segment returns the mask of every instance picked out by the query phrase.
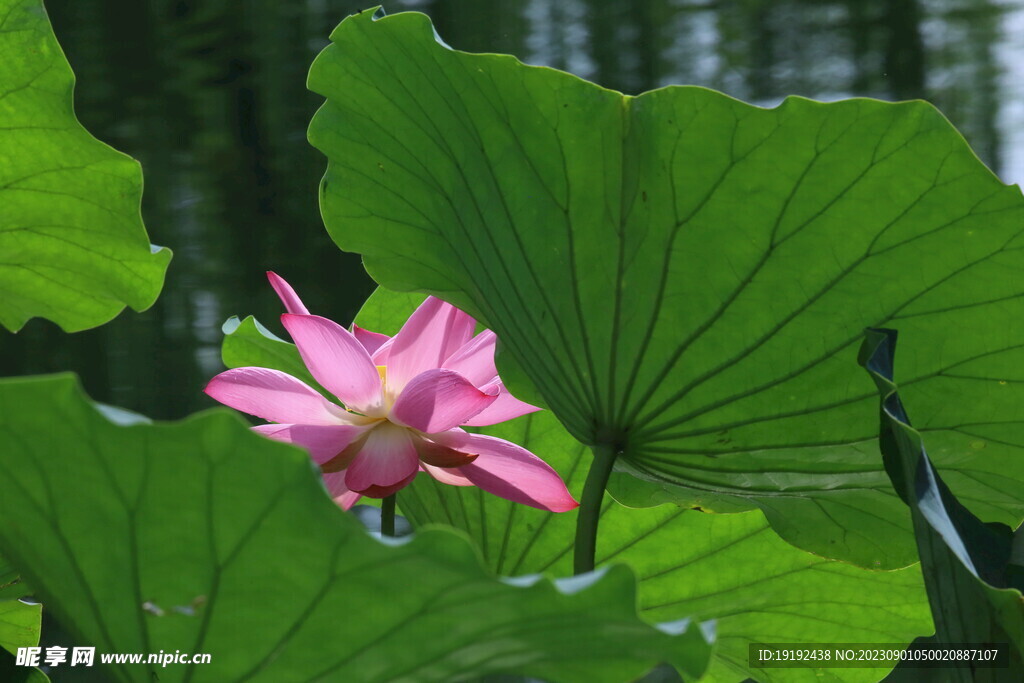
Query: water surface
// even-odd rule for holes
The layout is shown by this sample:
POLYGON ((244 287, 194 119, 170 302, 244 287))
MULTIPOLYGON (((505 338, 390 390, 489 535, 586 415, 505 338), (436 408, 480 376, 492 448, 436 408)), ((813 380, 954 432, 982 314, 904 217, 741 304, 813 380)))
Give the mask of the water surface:
MULTIPOLYGON (((145 174, 143 216, 153 242, 175 250, 163 295, 146 313, 124 312, 116 321, 92 331, 67 336, 47 321, 33 320, 16 336, 0 331, 0 376, 71 370, 79 373, 92 397, 161 418, 176 418, 215 404, 200 392, 207 379, 219 370, 220 325, 227 316, 253 314, 276 330, 280 306, 263 276, 271 268, 290 280, 314 312, 348 323, 372 287, 357 256, 340 253, 325 233, 317 209, 317 184, 326 162, 305 140, 305 128, 320 99, 304 90, 305 73, 332 28, 345 16, 369 4, 335 0, 51 0, 46 3, 59 38, 79 79, 75 103, 80 119, 96 136, 142 161, 145 174)), ((430 14, 445 41, 459 50, 512 53, 527 62, 561 68, 630 94, 674 83, 705 85, 758 105, 773 106, 789 93, 826 100, 862 95, 891 100, 926 98, 934 103, 955 123, 985 162, 1008 182, 1024 181, 1024 12, 1015 4, 985 0, 640 0, 613 2, 598 0, 406 0, 385 5, 390 12, 414 9, 430 14)))

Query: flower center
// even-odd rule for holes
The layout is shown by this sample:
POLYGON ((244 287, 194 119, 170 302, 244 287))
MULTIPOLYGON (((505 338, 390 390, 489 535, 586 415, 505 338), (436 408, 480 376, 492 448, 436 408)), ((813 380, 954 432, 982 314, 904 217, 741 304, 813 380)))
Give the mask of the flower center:
POLYGON ((384 404, 384 410, 385 416, 389 413, 397 397, 393 396, 391 391, 389 391, 387 381, 387 369, 386 365, 377 365, 376 368, 382 384, 382 392, 384 404))

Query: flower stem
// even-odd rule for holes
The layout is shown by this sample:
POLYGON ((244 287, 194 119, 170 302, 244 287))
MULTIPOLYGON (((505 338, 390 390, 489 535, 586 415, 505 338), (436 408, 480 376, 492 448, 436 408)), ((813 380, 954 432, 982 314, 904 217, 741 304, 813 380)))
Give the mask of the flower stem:
POLYGON ((595 561, 597 530, 605 489, 618 452, 612 444, 602 443, 593 446, 594 459, 587 476, 581 498, 581 503, 578 512, 577 527, 574 548, 574 574, 580 574, 591 571, 595 568, 595 561))
POLYGON ((396 501, 397 493, 394 493, 382 499, 381 508, 381 532, 382 536, 395 537, 395 519, 396 501))

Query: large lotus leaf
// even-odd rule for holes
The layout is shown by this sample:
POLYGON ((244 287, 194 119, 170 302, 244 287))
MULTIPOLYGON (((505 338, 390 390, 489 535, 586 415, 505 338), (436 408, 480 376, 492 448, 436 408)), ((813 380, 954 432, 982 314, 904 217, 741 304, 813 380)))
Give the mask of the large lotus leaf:
POLYGON ((31 590, 26 582, 24 582, 10 563, 2 557, 0 557, 0 600, 8 600, 21 598, 30 594, 31 590))
MULTIPOLYGON (((819 681, 824 673, 816 669, 749 669, 747 645, 753 642, 836 642, 909 643, 917 636, 933 631, 918 565, 891 571, 870 570, 809 554, 784 542, 772 530, 760 510, 729 514, 711 514, 670 505, 643 509, 626 508, 607 496, 600 520, 596 564, 627 563, 638 575, 640 612, 657 621, 691 613, 716 622, 717 642, 711 680, 739 680, 747 676, 766 681, 819 681)), ((552 514, 513 504, 473 489, 445 486, 423 475, 399 494, 399 505, 415 527, 439 523, 463 529, 477 542, 488 565, 501 574, 545 572, 558 576, 572 574, 572 547, 576 513, 552 514)), ((549 413, 538 413, 503 425, 477 430, 527 446, 561 472, 577 497, 582 487, 589 455, 549 413)), ((886 669, 833 669, 826 672, 841 681, 878 681, 886 669)))
POLYGON ((0 600, 0 647, 15 655, 18 648, 34 646, 38 644, 41 625, 41 604, 29 604, 16 599, 8 600, 0 600))
POLYGON ((72 376, 0 380, 0 517, 0 545, 60 621, 100 652, 181 652, 211 654, 212 663, 194 666, 118 666, 110 672, 121 680, 202 681, 459 681, 489 672, 517 672, 558 681, 607 681, 621 683, 661 661, 670 661, 691 676, 699 675, 711 654, 701 629, 691 622, 654 627, 636 617, 636 579, 624 565, 557 584, 535 577, 508 584, 485 572, 469 542, 447 530, 419 533, 410 543, 384 544, 366 534, 361 524, 332 503, 305 451, 259 437, 228 411, 212 411, 178 423, 113 422, 88 401, 72 376))
POLYGON ((32 316, 47 317, 69 332, 94 327, 115 317, 126 305, 141 311, 152 305, 160 291, 171 252, 150 245, 140 217, 142 175, 138 162, 92 137, 76 119, 73 108, 74 75, 54 35, 40 0, 0 0, 0 206, 0 324, 15 332, 32 316))
POLYGON ((874 390, 853 361, 865 325, 898 324, 915 352, 906 359, 906 394, 913 397, 939 466, 954 492, 984 519, 1014 524, 1024 516, 1024 437, 1018 408, 1024 401, 1024 298, 1017 274, 1024 266, 1024 203, 1018 189, 1006 187, 979 162, 961 137, 933 107, 921 102, 894 104, 862 99, 825 104, 792 97, 773 110, 754 107, 700 87, 669 87, 630 98, 552 69, 526 66, 509 56, 464 54, 439 43, 426 16, 410 12, 378 19, 365 12, 345 19, 311 69, 309 87, 328 99, 311 124, 309 138, 330 160, 320 199, 327 229, 341 248, 362 253, 371 276, 390 289, 436 293, 476 316, 499 335, 507 353, 498 366, 513 392, 529 399, 532 385, 569 431, 583 443, 618 446, 622 465, 636 475, 659 482, 677 502, 723 510, 761 507, 779 533, 802 547, 869 566, 903 566, 916 558, 908 519, 877 460, 874 390))
MULTIPOLYGON (((894 571, 871 571, 808 554, 780 541, 759 511, 725 515, 705 514, 672 506, 630 510, 607 497, 602 511, 597 563, 627 563, 640 574, 639 604, 643 613, 669 619, 695 611, 716 622, 717 643, 708 681, 735 681, 750 675, 765 681, 820 680, 824 674, 837 681, 875 681, 885 674, 885 669, 778 670, 748 668, 747 647, 750 642, 908 642, 932 629, 918 566, 894 571)), ((547 513, 501 499, 474 488, 451 487, 422 475, 397 496, 403 512, 418 528, 437 523, 463 530, 475 541, 487 565, 498 575, 516 576, 541 572, 561 577, 572 573, 572 546, 577 513, 547 513)), ((588 449, 573 439, 547 410, 503 425, 475 430, 525 445, 556 468, 578 498, 586 473, 588 449)), ((222 353, 229 367, 255 365, 290 372, 300 360, 296 348, 249 318, 240 326, 229 323, 222 353)), ((423 298, 378 289, 360 311, 355 322, 368 329, 393 335, 423 298)))
POLYGON ((279 338, 252 317, 248 316, 240 322, 236 316, 228 319, 221 328, 225 335, 221 351, 222 360, 227 367, 232 368, 248 366, 271 368, 278 369, 302 380, 311 386, 321 389, 307 369, 294 345, 279 338))
MULTIPOLYGON (((643 613, 660 620, 690 614, 716 620, 717 642, 709 680, 729 681, 751 676, 761 680, 799 680, 876 681, 885 674, 885 669, 749 669, 746 649, 750 642, 881 642, 906 643, 933 630, 918 566, 892 572, 865 570, 803 552, 779 540, 759 511, 730 514, 707 514, 671 506, 643 509, 629 509, 606 497, 600 520, 597 563, 626 562, 640 575, 639 605, 643 613)), ((475 540, 488 566, 501 575, 544 572, 557 576, 570 574, 576 513, 548 513, 506 501, 476 489, 442 485, 423 475, 398 495, 400 508, 417 527, 441 523, 464 530, 475 540)), ((572 439, 549 411, 478 430, 526 446, 557 469, 577 497, 582 487, 589 458, 586 447, 572 439)), ((355 322, 367 328, 393 335, 422 298, 377 289, 360 311, 355 322)))
POLYGON ((0 647, 15 655, 18 648, 38 645, 41 623, 41 605, 25 603, 18 599, 28 594, 28 588, 8 562, 0 556, 0 647))
POLYGON ((1010 648, 1010 670, 959 668, 950 673, 951 681, 1019 680, 1024 670, 1024 557, 1014 554, 1015 542, 1019 553, 1024 535, 1023 526, 1015 532, 1002 524, 984 524, 957 500, 930 462, 920 432, 912 427, 899 395, 894 376, 896 331, 867 330, 861 353, 861 362, 875 381, 881 395, 882 431, 880 441, 883 460, 895 487, 911 510, 926 585, 936 626, 936 641, 948 643, 1008 643, 1010 648))
POLYGON ((19 648, 38 646, 39 642, 42 616, 42 606, 37 603, 24 602, 19 600, 31 592, 28 586, 9 562, 0 556, 0 649, 0 678, 11 681, 44 682, 49 679, 36 668, 17 667, 15 656, 19 648))

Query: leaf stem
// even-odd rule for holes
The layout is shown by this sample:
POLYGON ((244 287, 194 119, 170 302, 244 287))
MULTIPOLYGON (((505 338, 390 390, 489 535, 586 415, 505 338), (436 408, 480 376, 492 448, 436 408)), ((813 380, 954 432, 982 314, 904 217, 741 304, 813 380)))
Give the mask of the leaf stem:
POLYGON ((382 499, 381 508, 381 532, 382 536, 395 537, 395 516, 397 492, 382 499))
POLYGON ((580 574, 591 571, 595 568, 596 541, 598 525, 604 494, 618 451, 614 445, 607 443, 601 443, 592 447, 594 457, 584 485, 578 515, 574 551, 574 574, 580 574))

